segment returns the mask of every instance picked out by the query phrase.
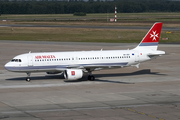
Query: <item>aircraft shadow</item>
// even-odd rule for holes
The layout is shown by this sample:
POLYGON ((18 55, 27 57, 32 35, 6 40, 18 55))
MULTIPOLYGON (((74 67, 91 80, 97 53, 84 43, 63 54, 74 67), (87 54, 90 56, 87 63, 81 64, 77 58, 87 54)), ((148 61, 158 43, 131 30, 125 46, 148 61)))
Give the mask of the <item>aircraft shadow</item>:
POLYGON ((167 74, 161 74, 158 72, 151 72, 151 70, 149 69, 145 69, 143 70, 138 71, 131 73, 118 73, 104 74, 96 74, 95 77, 96 77, 95 81, 100 82, 105 82, 114 83, 129 84, 134 84, 136 83, 128 82, 115 81, 109 80, 105 80, 99 79, 97 78, 104 77, 115 77, 126 76, 130 76, 143 75, 147 74, 154 75, 162 75, 163 76, 167 74))
MULTIPOLYGON (((95 74, 96 79, 95 80, 94 82, 105 82, 114 83, 129 84, 135 84, 133 83, 125 82, 117 81, 105 80, 99 79, 97 78, 104 77, 114 77, 129 76, 144 75, 144 74, 157 75, 163 75, 163 76, 167 74, 161 74, 158 72, 151 72, 151 70, 149 69, 145 69, 143 70, 138 71, 131 73, 119 73, 103 74, 95 74)), ((50 80, 48 79, 54 80, 52 79, 56 80, 55 79, 63 80, 63 81, 68 83, 69 82, 80 82, 87 81, 87 76, 82 76, 84 77, 78 80, 64 80, 64 76, 62 75, 47 75, 45 76, 31 76, 31 80, 50 80)), ((12 81, 25 81, 26 77, 19 77, 17 78, 11 78, 5 80, 12 81)))
MULTIPOLYGON (((52 80, 55 79, 53 80, 57 79, 64 80, 64 79, 63 75, 52 75, 38 76, 33 76, 33 73, 31 77, 30 76, 31 80, 49 80, 50 79, 52 80)), ((5 80, 14 81, 25 81, 26 79, 26 77, 17 77, 15 78, 11 78, 5 80)))
POLYGON ((162 74, 158 72, 151 72, 151 70, 149 69, 144 69, 142 70, 137 71, 130 73, 118 73, 104 74, 98 74, 94 75, 97 77, 95 78, 102 77, 115 77, 126 76, 130 76, 143 75, 147 74, 152 75, 165 75, 167 74, 162 74))

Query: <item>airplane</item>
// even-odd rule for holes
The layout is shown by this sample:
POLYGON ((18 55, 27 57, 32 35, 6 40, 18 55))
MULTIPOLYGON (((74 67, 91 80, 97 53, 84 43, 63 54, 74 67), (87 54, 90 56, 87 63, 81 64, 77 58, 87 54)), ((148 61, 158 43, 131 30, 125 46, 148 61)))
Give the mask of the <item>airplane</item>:
POLYGON ((95 77, 92 75, 92 71, 95 71, 104 69, 121 68, 131 66, 135 66, 138 68, 140 63, 143 62, 150 60, 163 55, 165 54, 165 51, 163 51, 157 50, 161 32, 163 22, 156 22, 147 33, 138 46, 133 49, 129 50, 102 50, 102 49, 98 51, 87 51, 55 52, 49 52, 31 53, 31 52, 24 54, 19 55, 13 58, 10 62, 6 63, 4 67, 9 71, 16 72, 22 72, 27 73, 27 76, 26 81, 31 81, 30 77, 31 73, 36 72, 45 72, 48 74, 54 74, 63 73, 66 80, 77 80, 82 78, 84 74, 84 73, 88 73, 88 80, 94 81, 95 77))

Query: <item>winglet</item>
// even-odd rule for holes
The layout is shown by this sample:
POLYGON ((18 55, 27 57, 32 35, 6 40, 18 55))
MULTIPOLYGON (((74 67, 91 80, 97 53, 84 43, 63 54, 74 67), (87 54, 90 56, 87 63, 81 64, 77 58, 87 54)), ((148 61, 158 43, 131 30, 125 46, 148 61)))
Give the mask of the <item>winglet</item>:
POLYGON ((153 50, 157 50, 158 45, 160 37, 162 26, 163 23, 162 22, 158 22, 154 24, 148 32, 140 43, 135 49, 142 48, 149 48, 153 50))

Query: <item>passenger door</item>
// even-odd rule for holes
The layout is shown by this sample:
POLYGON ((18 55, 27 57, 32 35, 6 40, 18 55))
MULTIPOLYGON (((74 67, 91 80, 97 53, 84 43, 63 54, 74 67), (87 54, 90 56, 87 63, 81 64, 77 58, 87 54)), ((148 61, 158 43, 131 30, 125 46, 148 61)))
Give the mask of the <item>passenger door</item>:
POLYGON ((33 66, 33 57, 29 55, 28 58, 28 66, 33 66))

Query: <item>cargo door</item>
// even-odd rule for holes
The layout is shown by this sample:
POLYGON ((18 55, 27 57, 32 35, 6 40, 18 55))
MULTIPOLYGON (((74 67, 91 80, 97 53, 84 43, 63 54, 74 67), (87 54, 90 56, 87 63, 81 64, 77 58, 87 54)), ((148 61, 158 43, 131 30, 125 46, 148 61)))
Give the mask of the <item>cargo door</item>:
POLYGON ((140 60, 139 56, 140 58, 139 53, 139 52, 136 51, 135 54, 135 62, 139 62, 139 58, 140 60))

